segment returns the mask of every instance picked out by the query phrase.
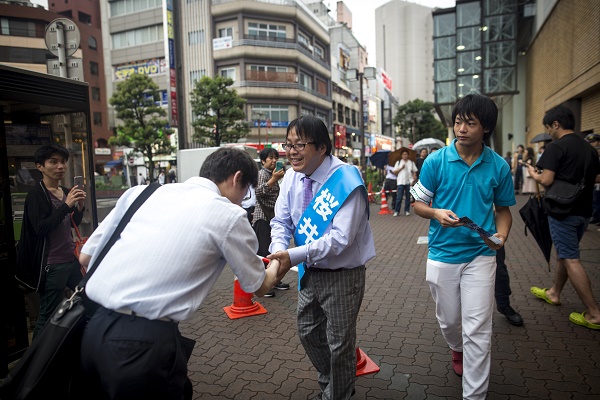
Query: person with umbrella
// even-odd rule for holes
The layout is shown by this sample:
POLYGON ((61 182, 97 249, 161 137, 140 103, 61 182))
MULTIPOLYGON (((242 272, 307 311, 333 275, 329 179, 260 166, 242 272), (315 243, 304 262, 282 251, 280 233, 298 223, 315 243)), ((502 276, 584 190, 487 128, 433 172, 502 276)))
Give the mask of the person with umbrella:
POLYGON ((555 183, 559 181, 573 183, 584 180, 584 187, 570 204, 562 205, 551 202, 546 197, 546 209, 550 231, 557 255, 557 267, 552 287, 548 289, 534 286, 530 289, 532 294, 550 304, 559 305, 562 291, 568 279, 587 309, 583 313, 573 312, 568 316, 572 323, 592 329, 600 329, 600 309, 594 298, 589 278, 580 260, 579 243, 588 225, 588 220, 592 214, 592 199, 594 183, 600 182, 600 164, 597 151, 581 137, 574 133, 575 119, 573 112, 565 106, 558 106, 548 110, 543 119, 543 124, 553 141, 547 145, 543 156, 537 163, 537 169, 530 165, 526 165, 530 175, 539 183, 547 187, 547 196, 555 183))

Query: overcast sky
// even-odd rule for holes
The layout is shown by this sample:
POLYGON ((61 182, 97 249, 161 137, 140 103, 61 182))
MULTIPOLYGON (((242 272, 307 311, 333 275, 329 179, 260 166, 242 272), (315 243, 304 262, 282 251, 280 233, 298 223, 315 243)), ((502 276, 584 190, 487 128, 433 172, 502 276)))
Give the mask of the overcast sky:
MULTIPOLYGON (((376 48, 375 44, 376 40, 375 33, 375 9, 382 5, 395 0, 343 0, 352 13, 353 21, 353 33, 360 43, 366 46, 370 58, 368 58, 370 65, 375 66, 376 56, 376 48)), ((455 0, 406 0, 406 2, 418 4, 432 8, 447 8, 455 6, 455 0)), ((324 0, 328 5, 335 20, 335 14, 337 0, 324 0)))
MULTIPOLYGON (((353 19, 353 33, 360 43, 366 46, 369 54, 369 61, 371 65, 375 64, 376 57, 375 36, 375 9, 388 2, 393 0, 343 0, 352 13, 353 19)), ((409 2, 433 8, 437 7, 442 8, 455 7, 455 0, 405 0, 409 2)), ((325 0, 325 1, 332 13, 333 18, 335 18, 335 13, 337 0, 325 0)), ((33 3, 40 4, 47 8, 48 4, 48 0, 29 0, 33 3)))

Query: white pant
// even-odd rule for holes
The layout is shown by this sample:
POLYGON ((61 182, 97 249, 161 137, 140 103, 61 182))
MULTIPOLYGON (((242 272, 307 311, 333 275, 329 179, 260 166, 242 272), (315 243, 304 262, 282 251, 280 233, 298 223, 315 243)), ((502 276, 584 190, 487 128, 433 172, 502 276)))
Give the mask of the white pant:
POLYGON ((463 375, 462 379, 463 399, 485 399, 489 382, 489 375, 491 364, 491 348, 492 318, 494 303, 494 292, 496 265, 496 260, 494 256, 480 256, 468 263, 450 264, 427 259, 426 281, 429 285, 436 304, 436 315, 443 335, 451 349, 458 352, 463 352, 463 375))

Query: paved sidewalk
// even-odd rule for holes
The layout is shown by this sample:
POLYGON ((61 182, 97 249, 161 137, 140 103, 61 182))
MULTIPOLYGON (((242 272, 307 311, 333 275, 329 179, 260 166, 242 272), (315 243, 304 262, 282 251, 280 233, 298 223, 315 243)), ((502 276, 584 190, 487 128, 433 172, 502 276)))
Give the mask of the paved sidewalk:
MULTIPOLYGON (((357 378, 355 399, 457 399, 461 397, 461 380, 450 369, 450 354, 436 322, 434 305, 425 279, 426 244, 417 244, 418 236, 426 236, 428 222, 415 215, 394 217, 378 214, 380 206, 371 205, 371 224, 376 243, 377 257, 367 265, 367 287, 358 323, 358 345, 382 370, 378 373, 357 378)), ((524 316, 524 327, 514 327, 499 313, 495 312, 489 399, 600 399, 600 332, 577 326, 568 321, 569 312, 583 310, 582 304, 569 283, 565 289, 560 307, 553 306, 533 297, 529 291, 530 286, 551 287, 555 260, 553 252, 551 273, 533 238, 526 235, 517 209, 526 201, 526 196, 518 196, 518 205, 512 208, 513 226, 507 247, 507 263, 511 275, 512 305, 524 316)), ((182 333, 198 341, 188 367, 197 399, 308 399, 319 392, 315 371, 297 338, 295 319, 297 290, 295 273, 291 272, 283 279, 293 287, 287 291, 278 291, 276 297, 258 300, 269 311, 265 315, 229 320, 222 309, 233 301, 233 274, 226 268, 213 290, 193 319, 181 324, 182 333)), ((582 241, 582 261, 591 279, 596 300, 600 302, 600 233, 595 225, 589 227, 582 241)))

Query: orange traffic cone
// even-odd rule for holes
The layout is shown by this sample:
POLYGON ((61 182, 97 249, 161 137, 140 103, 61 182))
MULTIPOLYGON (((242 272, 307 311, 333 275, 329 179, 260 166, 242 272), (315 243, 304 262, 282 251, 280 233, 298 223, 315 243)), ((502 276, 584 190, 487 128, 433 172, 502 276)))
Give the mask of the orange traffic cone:
POLYGON ((392 214, 392 213, 388 207, 387 202, 386 194, 385 190, 382 189, 381 205, 379 214, 392 214))
POLYGON ((357 365, 356 376, 360 376, 373 373, 376 373, 380 371, 380 369, 361 349, 357 347, 356 350, 357 365))
POLYGON ((231 306, 224 307, 224 310, 230 319, 236 319, 256 315, 266 314, 267 310, 259 303, 252 300, 253 294, 245 292, 241 287, 237 278, 237 276, 234 281, 234 299, 231 306))

